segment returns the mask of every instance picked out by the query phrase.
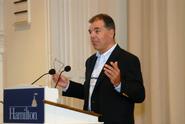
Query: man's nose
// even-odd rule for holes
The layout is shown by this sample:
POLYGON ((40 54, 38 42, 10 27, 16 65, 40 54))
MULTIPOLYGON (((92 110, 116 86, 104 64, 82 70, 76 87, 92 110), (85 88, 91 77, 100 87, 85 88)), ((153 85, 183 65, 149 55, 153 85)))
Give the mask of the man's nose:
POLYGON ((96 34, 95 33, 93 30, 90 34, 90 37, 93 38, 94 38, 96 34))

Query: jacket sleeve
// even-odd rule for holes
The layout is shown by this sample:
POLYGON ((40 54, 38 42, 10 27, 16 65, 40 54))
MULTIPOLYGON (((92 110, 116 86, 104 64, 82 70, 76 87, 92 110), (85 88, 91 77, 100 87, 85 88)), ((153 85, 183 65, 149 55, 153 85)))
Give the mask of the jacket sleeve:
POLYGON ((135 56, 133 57, 129 57, 129 59, 124 63, 126 64, 121 65, 121 80, 122 84, 121 85, 121 93, 123 96, 128 98, 132 101, 138 103, 143 102, 145 98, 145 90, 144 88, 142 75, 141 70, 139 59, 135 56))
POLYGON ((84 86, 82 84, 72 81, 70 81, 70 83, 69 87, 66 92, 63 92, 63 94, 64 96, 73 97, 81 99, 84 99, 84 86))

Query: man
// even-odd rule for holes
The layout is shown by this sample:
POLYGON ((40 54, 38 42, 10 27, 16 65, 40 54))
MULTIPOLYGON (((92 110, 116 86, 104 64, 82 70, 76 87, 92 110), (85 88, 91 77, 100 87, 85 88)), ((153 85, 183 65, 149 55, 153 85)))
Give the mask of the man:
MULTIPOLYGON (((89 28, 90 39, 93 46, 98 52, 87 59, 86 64, 85 81, 83 85, 70 80, 63 75, 59 77, 59 82, 58 86, 63 88, 63 95, 77 98, 84 99, 84 110, 93 111, 93 112, 101 114, 100 121, 102 121, 106 124, 134 124, 134 104, 144 101, 145 93, 141 71, 140 67, 140 63, 138 58, 132 54, 120 48, 118 44, 116 44, 115 39, 115 25, 113 19, 109 15, 103 14, 98 14, 89 20, 90 25, 89 28)), ((58 75, 53 76, 54 81, 57 81, 58 75)))

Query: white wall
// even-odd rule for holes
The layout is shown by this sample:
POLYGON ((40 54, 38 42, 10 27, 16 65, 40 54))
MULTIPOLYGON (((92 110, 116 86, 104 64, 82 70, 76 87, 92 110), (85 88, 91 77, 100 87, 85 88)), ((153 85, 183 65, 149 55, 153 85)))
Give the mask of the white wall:
POLYGON ((185 17, 184 13, 185 9, 185 1, 183 0, 174 1, 172 0, 167 0, 169 1, 167 5, 168 5, 168 32, 169 41, 168 44, 168 53, 169 51, 168 57, 169 71, 168 69, 169 79, 169 112, 170 112, 169 116, 170 120, 170 124, 181 124, 185 122, 185 54, 184 56, 185 50, 185 17))
MULTIPOLYGON (((4 43, 3 45, 4 41, 4 34, 3 19, 3 0, 0 0, 0 101, 3 99, 3 59, 4 47, 4 43)), ((2 113, 3 109, 3 105, 0 103, 0 123, 2 123, 3 115, 2 113)))
POLYGON ((146 92, 146 98, 144 103, 143 120, 143 124, 181 124, 185 122, 185 83, 185 63, 185 41, 185 13, 184 15, 185 7, 185 0, 137 0, 137 2, 133 0, 129 0, 128 5, 128 12, 129 16, 128 21, 128 50, 133 52, 140 56, 146 92))
MULTIPOLYGON (((49 51, 48 47, 47 34, 47 16, 46 12, 47 8, 45 0, 31 0, 31 25, 14 26, 15 21, 14 12, 14 3, 13 5, 14 0, 1 0, 0 3, 0 40, 0 95, 0 99, 2 99, 2 94, 3 88, 15 86, 22 85, 30 84, 34 80, 42 74, 48 71, 48 60, 49 56, 48 51, 49 51), (2 66, 2 62, 4 62, 3 64, 2 66), (4 20, 4 25, 3 23, 4 20)), ((0 105, 0 124, 3 120, 2 111, 2 105, 0 105)), ((46 84, 47 79, 45 78, 36 83, 42 84, 46 84)))
MULTIPOLYGON (((7 87, 29 84, 38 77, 42 74, 48 71, 48 51, 47 46, 48 48, 47 39, 47 16, 46 12, 47 12, 46 0, 31 0, 31 24, 29 25, 14 26, 15 18, 13 12, 14 14, 14 7, 13 0, 5 0, 4 3, 5 9, 4 7, 4 11, 5 19, 4 17, 5 27, 5 66, 4 64, 5 70, 5 75, 4 86, 7 87)), ((46 78, 44 78, 38 82, 36 83, 40 84, 44 84, 46 78)))

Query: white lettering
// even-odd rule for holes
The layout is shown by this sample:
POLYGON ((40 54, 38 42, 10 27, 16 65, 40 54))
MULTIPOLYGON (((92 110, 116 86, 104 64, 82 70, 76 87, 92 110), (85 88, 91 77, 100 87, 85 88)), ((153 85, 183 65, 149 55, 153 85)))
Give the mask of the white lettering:
MULTIPOLYGON (((21 111, 19 110, 18 112, 16 109, 16 107, 10 107, 9 110, 9 119, 12 120, 37 120, 38 119, 37 116, 37 112, 30 112, 28 108, 29 107, 23 107, 23 110, 21 111)), ((18 108, 20 109, 20 107, 18 108)))

